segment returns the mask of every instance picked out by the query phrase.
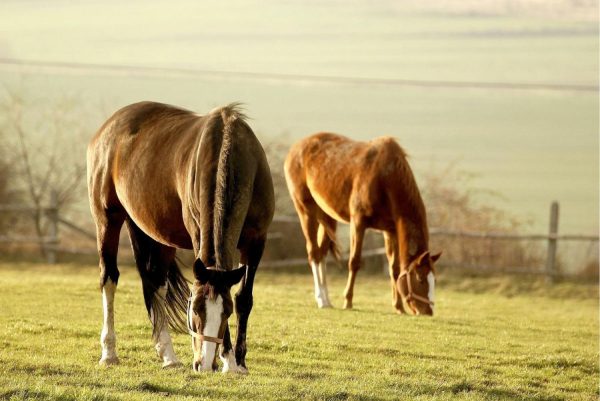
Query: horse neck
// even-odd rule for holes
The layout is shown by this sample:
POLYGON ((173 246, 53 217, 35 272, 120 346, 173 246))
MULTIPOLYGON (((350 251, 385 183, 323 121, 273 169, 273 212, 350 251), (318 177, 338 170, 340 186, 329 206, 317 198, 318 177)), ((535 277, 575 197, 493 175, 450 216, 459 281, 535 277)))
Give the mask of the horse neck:
POLYGON ((428 241, 429 237, 426 219, 424 214, 414 214, 416 215, 407 216, 400 218, 397 223, 397 230, 400 258, 401 270, 406 269, 414 258, 419 255, 428 250, 428 241))

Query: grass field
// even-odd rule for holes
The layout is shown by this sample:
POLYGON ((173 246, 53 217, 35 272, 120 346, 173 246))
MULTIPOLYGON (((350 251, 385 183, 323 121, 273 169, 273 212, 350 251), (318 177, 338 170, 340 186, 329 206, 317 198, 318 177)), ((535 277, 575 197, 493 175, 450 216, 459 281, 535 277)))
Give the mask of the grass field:
MULTIPOLYGON (((192 373, 191 354, 188 335, 174 335, 175 347, 186 368, 162 371, 150 339, 151 329, 144 310, 139 279, 133 268, 123 267, 116 303, 117 345, 122 364, 104 369, 96 365, 100 354, 101 303, 96 266, 48 265, 0 263, 0 399, 73 400, 155 400, 159 399, 286 400, 308 399, 329 400, 440 400, 449 399, 590 400, 598 398, 598 314, 597 287, 580 284, 560 284, 552 288, 525 278, 508 278, 456 280, 441 275, 438 282, 437 313, 433 319, 393 315, 386 278, 379 276, 360 275, 355 292, 355 311, 315 309, 308 271, 298 274, 260 271, 255 288, 255 305, 249 328, 248 376, 192 373)), ((335 305, 340 306, 344 277, 338 272, 330 278, 335 305)))

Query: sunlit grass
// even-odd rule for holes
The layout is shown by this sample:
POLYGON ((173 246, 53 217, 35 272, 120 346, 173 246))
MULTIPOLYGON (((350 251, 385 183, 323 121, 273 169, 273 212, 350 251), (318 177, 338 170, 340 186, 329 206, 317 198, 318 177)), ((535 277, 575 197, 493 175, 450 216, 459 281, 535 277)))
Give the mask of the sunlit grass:
MULTIPOLYGON (((387 279, 383 276, 359 275, 355 294, 355 310, 317 310, 313 300, 310 275, 259 271, 255 291, 255 305, 249 328, 248 376, 192 373, 191 354, 188 335, 174 335, 176 351, 186 367, 173 370, 163 370, 150 340, 151 330, 143 305, 140 282, 133 268, 123 267, 116 302, 117 345, 122 364, 106 369, 96 365, 100 354, 101 303, 96 266, 56 266, 3 263, 0 268, 0 399, 123 400, 187 399, 276 400, 316 399, 345 400, 429 400, 458 399, 589 400, 598 398, 598 303, 587 288, 574 284, 562 284, 557 291, 536 287, 535 295, 495 293, 477 285, 479 279, 471 279, 473 291, 450 282, 445 289, 443 276, 439 282, 437 315, 433 318, 398 316, 392 313, 387 279), (555 294, 568 294, 558 299, 555 294)), ((329 281, 336 306, 341 306, 344 276, 336 272, 329 281)))

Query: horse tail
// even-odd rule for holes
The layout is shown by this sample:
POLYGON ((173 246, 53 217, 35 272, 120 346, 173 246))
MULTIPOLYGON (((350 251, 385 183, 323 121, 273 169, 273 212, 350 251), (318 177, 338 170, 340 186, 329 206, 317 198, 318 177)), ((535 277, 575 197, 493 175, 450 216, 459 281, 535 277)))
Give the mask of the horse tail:
POLYGON ((241 130, 249 129, 245 123, 245 117, 239 108, 239 104, 234 103, 216 110, 212 113, 220 113, 223 122, 222 139, 216 175, 213 223, 215 258, 217 268, 228 270, 233 267, 233 251, 237 245, 244 221, 248 211, 252 190, 252 182, 254 175, 249 165, 242 168, 235 168, 234 163, 239 166, 245 161, 238 155, 232 156, 235 146, 235 136, 241 130))
POLYGON ((176 332, 183 333, 187 333, 187 304, 190 292, 189 282, 183 275, 176 258, 171 263, 167 272, 166 315, 169 327, 176 332))

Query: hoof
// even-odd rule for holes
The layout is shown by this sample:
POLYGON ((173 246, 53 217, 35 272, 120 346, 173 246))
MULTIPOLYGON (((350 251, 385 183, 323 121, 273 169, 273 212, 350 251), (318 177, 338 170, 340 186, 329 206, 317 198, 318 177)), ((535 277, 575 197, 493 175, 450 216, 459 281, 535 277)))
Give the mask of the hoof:
POLYGON ((119 364, 119 360, 118 357, 114 356, 115 357, 111 357, 103 358, 99 361, 99 365, 102 366, 106 366, 117 365, 119 364))
POLYGON ((238 366, 236 371, 235 373, 241 374, 243 375, 247 375, 249 372, 247 368, 242 366, 238 366))
POLYGON ((248 369, 243 367, 244 366, 238 366, 234 367, 224 366, 221 373, 225 374, 229 373, 234 374, 240 374, 244 375, 248 374, 248 369))
POLYGON ((399 315, 403 315, 407 313, 403 310, 401 309, 395 309, 395 313, 399 315))
POLYGON ((332 308, 334 308, 333 307, 330 300, 326 297, 315 297, 316 302, 319 309, 332 308))
POLYGON ((180 368, 184 366, 180 361, 165 361, 164 363, 163 361, 162 368, 165 369, 171 369, 180 368))
POLYGON ((248 369, 241 365, 238 365, 233 354, 233 352, 229 352, 227 356, 221 356, 221 360, 223 361, 223 365, 222 372, 224 374, 228 373, 239 374, 248 374, 248 369))
POLYGON ((352 302, 345 301, 344 304, 343 308, 347 310, 349 310, 353 308, 352 302))

